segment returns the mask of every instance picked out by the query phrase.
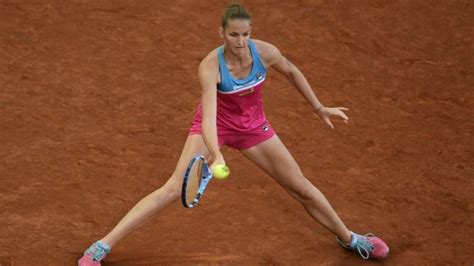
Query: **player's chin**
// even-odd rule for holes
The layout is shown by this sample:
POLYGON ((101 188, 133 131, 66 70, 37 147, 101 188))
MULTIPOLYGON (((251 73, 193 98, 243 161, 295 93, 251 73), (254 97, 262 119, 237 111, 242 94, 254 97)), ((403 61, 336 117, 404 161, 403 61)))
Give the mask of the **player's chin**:
POLYGON ((243 54, 245 50, 245 47, 235 47, 234 50, 235 53, 238 54, 243 54))

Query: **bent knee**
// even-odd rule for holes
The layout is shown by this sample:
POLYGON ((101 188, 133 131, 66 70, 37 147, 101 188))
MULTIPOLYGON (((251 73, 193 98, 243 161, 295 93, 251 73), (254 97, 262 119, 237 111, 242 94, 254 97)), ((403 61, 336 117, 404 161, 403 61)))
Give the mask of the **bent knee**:
POLYGON ((178 186, 172 188, 171 187, 167 193, 170 201, 175 201, 179 199, 181 195, 181 187, 176 187, 178 186))
POLYGON ((173 182, 167 183, 166 186, 168 197, 173 201, 175 201, 179 199, 181 195, 182 187, 182 183, 174 181, 173 182))
POLYGON ((172 181, 172 177, 166 184, 159 189, 152 193, 152 196, 155 197, 160 200, 164 200, 171 203, 179 199, 181 195, 182 184, 178 182, 172 181))

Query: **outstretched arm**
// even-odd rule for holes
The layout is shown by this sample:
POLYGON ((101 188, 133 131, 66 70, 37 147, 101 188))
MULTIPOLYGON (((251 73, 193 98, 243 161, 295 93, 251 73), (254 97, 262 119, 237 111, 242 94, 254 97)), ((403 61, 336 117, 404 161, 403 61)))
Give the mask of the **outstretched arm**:
POLYGON ((339 116, 347 123, 348 119, 347 115, 342 111, 349 109, 342 107, 330 108, 323 105, 316 96, 310 85, 302 73, 297 67, 281 54, 281 52, 274 46, 267 43, 265 55, 266 66, 270 66, 288 78, 288 79, 298 90, 310 104, 314 110, 325 123, 332 128, 334 127, 330 120, 331 115, 339 116))
POLYGON ((225 164, 224 159, 220 151, 218 143, 216 121, 217 101, 216 103, 217 92, 216 88, 218 72, 218 66, 212 58, 206 57, 201 63, 199 67, 199 78, 202 89, 202 98, 201 100, 203 113, 202 124, 202 135, 210 154, 210 158, 208 158, 211 163, 221 164, 225 164))

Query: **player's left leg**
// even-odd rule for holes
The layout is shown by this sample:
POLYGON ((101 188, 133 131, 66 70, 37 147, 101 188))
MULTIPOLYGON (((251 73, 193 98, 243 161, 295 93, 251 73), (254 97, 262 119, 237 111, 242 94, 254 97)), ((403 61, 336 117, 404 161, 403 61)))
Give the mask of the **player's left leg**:
POLYGON ((241 150, 241 153, 267 173, 289 193, 290 195, 301 203, 310 216, 337 236, 342 246, 346 248, 358 251, 364 259, 370 258, 381 259, 388 255, 388 248, 384 242, 377 237, 356 235, 350 232, 342 221, 338 216, 326 198, 303 174, 300 168, 291 154, 278 137, 279 136, 275 135, 273 137, 257 145, 245 150, 241 150))
POLYGON ((351 234, 324 196, 303 174, 300 168, 288 150, 280 140, 276 134, 273 137, 251 148, 240 151, 243 155, 253 162, 268 174, 290 194, 294 198, 300 202, 306 210, 313 218, 332 232, 342 240, 348 243, 351 239, 351 234))

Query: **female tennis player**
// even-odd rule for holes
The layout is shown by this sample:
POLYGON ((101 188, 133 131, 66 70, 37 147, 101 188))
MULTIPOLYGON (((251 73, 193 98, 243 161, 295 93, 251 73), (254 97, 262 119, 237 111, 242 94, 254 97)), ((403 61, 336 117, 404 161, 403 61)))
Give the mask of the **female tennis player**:
POLYGON ((252 26, 250 16, 244 8, 237 4, 232 4, 227 7, 223 16, 220 31, 224 44, 210 52, 201 62, 199 68, 199 78, 202 89, 202 100, 194 116, 191 128, 175 170, 165 185, 144 198, 131 209, 112 231, 89 247, 79 261, 79 265, 100 265, 100 261, 110 252, 112 247, 122 238, 148 221, 165 207, 179 199, 184 172, 189 161, 197 154, 204 154, 212 165, 226 164, 220 148, 223 144, 237 150, 267 173, 295 199, 301 203, 311 217, 334 234, 341 246, 347 249, 358 251, 363 258, 383 259, 389 254, 389 248, 381 239, 370 234, 360 235, 349 231, 321 192, 304 176, 295 160, 276 134, 264 114, 262 103, 262 93, 267 74, 267 69, 271 67, 285 76, 304 97, 324 123, 333 128, 330 116, 341 117, 346 123, 349 119, 343 111, 348 109, 342 107, 332 108, 324 106, 320 103, 306 79, 296 66, 283 56, 275 46, 263 41, 250 39, 252 26))

